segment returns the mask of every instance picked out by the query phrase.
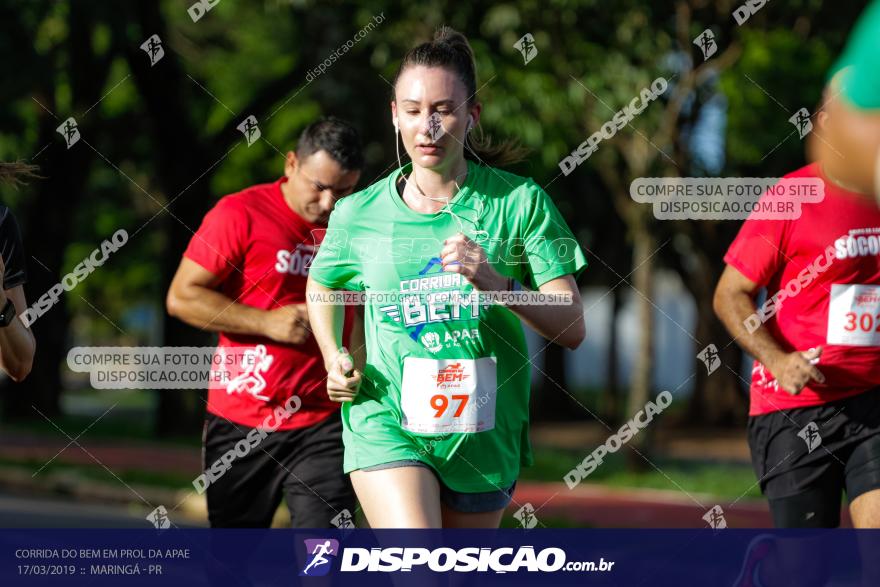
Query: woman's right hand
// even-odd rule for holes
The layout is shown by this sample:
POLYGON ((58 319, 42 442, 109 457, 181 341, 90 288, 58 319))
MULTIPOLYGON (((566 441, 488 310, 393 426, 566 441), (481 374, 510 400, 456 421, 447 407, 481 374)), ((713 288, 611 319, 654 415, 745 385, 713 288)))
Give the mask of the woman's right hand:
POLYGON ((362 373, 354 368, 353 358, 346 349, 341 348, 327 366, 327 389, 329 398, 333 401, 340 402, 351 402, 358 392, 362 377, 362 373))

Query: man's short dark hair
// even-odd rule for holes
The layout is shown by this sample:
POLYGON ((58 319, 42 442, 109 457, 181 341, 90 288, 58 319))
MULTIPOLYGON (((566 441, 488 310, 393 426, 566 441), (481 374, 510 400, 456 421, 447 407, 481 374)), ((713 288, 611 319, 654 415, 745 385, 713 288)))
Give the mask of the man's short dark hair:
POLYGON ((324 150, 344 169, 350 171, 364 169, 364 160, 360 138, 358 133, 354 127, 340 119, 333 117, 327 117, 319 120, 306 127, 299 138, 296 149, 296 154, 299 159, 304 159, 319 151, 324 150))

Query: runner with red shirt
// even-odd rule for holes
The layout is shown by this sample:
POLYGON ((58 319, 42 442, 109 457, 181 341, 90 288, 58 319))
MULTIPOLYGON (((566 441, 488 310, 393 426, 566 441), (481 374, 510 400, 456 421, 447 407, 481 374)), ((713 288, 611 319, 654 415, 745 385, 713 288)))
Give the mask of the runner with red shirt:
MULTIPOLYGON (((754 468, 777 527, 838 527, 842 491, 846 491, 854 524, 858 527, 880 527, 880 211, 871 199, 843 187, 814 163, 786 176, 790 178, 819 178, 824 181, 825 195, 821 203, 803 203, 801 218, 782 220, 747 219, 725 256, 727 267, 718 284, 714 300, 715 311, 742 348, 756 358, 752 372, 748 434, 754 468), (756 307, 755 298, 761 288, 766 288, 768 302, 756 307)), ((818 129, 822 129, 825 114, 820 112, 818 129)))
MULTIPOLYGON (((352 193, 364 164, 357 131, 340 120, 330 118, 313 123, 302 132, 295 152, 288 152, 283 177, 273 183, 257 185, 222 198, 206 216, 187 248, 167 295, 168 312, 195 327, 220 333, 208 396, 203 452, 204 470, 196 489, 206 491, 210 522, 213 527, 268 527, 284 494, 294 527, 332 527, 333 521, 354 511, 354 495, 342 468, 341 424, 338 405, 325 395, 326 373, 319 349, 311 333, 305 303, 305 289, 311 260, 322 239, 330 212, 338 199, 352 193), (217 465, 232 450, 233 460, 217 465)), ((364 334, 354 311, 346 313, 346 340, 354 329, 358 338, 347 343, 356 347, 364 334)))

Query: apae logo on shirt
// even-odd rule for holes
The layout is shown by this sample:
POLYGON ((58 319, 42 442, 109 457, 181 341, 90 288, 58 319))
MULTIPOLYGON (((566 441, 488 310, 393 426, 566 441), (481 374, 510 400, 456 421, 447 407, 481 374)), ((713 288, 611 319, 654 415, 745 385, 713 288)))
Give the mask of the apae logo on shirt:
POLYGON ((479 328, 459 328, 455 329, 445 330, 442 334, 437 332, 428 332, 421 335, 420 339, 424 347, 429 351, 436 354, 445 348, 450 349, 458 348, 462 347, 464 343, 478 344, 481 339, 479 328))
POLYGON ((433 332, 429 332, 421 336, 421 340, 424 347, 433 353, 439 352, 443 347, 440 341, 440 337, 438 333, 433 332))

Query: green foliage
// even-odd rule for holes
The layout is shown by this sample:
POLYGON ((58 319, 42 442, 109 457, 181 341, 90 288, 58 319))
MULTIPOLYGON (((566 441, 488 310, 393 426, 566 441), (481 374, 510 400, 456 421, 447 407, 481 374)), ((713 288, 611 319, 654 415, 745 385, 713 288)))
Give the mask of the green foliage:
MULTIPOLYGON (((171 211, 195 196, 182 190, 189 182, 208 187, 210 201, 255 183, 275 180, 283 171, 283 154, 294 147, 298 133, 320 114, 336 114, 351 119, 361 128, 367 152, 366 182, 386 172, 395 160, 389 109, 389 84, 405 51, 430 37, 437 26, 447 23, 468 35, 477 57, 481 127, 496 139, 515 138, 532 151, 529 160, 512 170, 532 177, 545 186, 584 245, 614 268, 613 272, 594 262, 585 280, 612 285, 631 270, 623 220, 599 171, 611 168, 625 186, 631 179, 633 153, 651 156, 647 172, 662 173, 671 163, 654 148, 673 153, 680 128, 653 144, 666 104, 656 101, 569 177, 560 176, 559 162, 659 75, 678 79, 701 59, 689 40, 708 27, 716 32, 721 52, 734 43, 742 54, 721 74, 719 85, 700 89, 708 95, 719 91, 727 101, 726 175, 780 175, 803 164, 803 148, 787 119, 802 105, 812 111, 819 100, 826 73, 861 5, 827 8, 817 0, 768 5, 739 28, 729 15, 736 2, 705 3, 692 11, 681 46, 677 29, 677 2, 529 0, 517 2, 445 2, 274 0, 259 3, 222 1, 194 24, 179 0, 158 3, 165 56, 139 84, 129 63, 147 57, 138 47, 153 31, 144 19, 153 3, 10 1, 0 7, 0 19, 9 26, 0 41, 8 66, 0 74, 0 159, 25 159, 44 166, 65 147, 55 132, 47 143, 45 131, 71 115, 77 116, 85 141, 74 148, 94 151, 69 242, 65 242, 62 266, 47 268, 61 277, 118 228, 127 229, 132 240, 67 298, 78 337, 98 341, 143 340, 147 331, 118 332, 132 306, 153 307, 157 321, 164 309, 163 259, 177 259, 183 251, 168 236, 176 221, 163 207, 179 196, 171 211), (197 153, 200 163, 180 186, 162 176, 164 158, 181 143, 197 153), (165 116, 177 115, 189 126, 188 136, 160 137, 148 97, 151 92, 167 99, 165 116), (381 14, 385 17, 322 75, 309 83, 304 75, 381 14), (219 134, 250 114, 257 116, 264 139, 248 148, 237 133, 219 134), (82 79, 101 74, 109 66, 97 104, 87 103, 74 89, 82 79), (265 89, 292 72, 302 72, 257 111, 248 110, 265 89), (526 33, 533 35, 539 53, 526 65, 514 45, 526 33), (94 59, 83 63, 70 49, 77 34, 86 34, 94 59), (172 64, 180 69, 180 79, 159 78, 172 64)), ((16 209, 27 207, 39 183, 17 190, 0 186, 0 199, 16 209)), ((48 164, 42 174, 56 173, 48 164)))
POLYGON ((789 119, 800 108, 805 106, 812 114, 821 102, 821 94, 825 78, 834 56, 821 38, 804 39, 789 29, 782 28, 770 31, 742 31, 743 53, 737 63, 721 77, 721 87, 729 102, 728 156, 734 172, 752 170, 766 176, 780 175, 792 170, 803 160, 803 145, 789 119))

